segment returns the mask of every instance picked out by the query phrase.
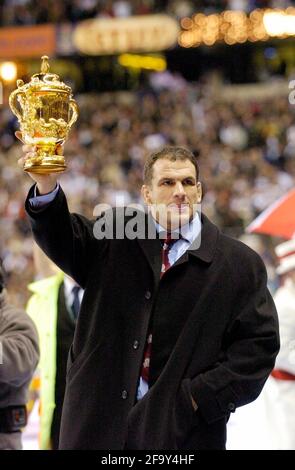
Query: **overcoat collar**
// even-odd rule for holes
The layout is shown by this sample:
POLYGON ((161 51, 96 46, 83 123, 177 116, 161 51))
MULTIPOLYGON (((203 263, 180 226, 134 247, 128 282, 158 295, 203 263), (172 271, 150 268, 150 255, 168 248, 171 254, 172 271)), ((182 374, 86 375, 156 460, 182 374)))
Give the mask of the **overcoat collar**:
POLYGON ((216 225, 211 222, 204 214, 201 214, 202 228, 201 233, 201 237, 199 245, 196 249, 188 249, 186 253, 189 252, 189 253, 207 263, 211 263, 213 259, 216 248, 217 241, 219 236, 220 232, 216 225))
MULTIPOLYGON (((201 238, 196 240, 180 258, 176 262, 173 266, 175 266, 187 262, 190 255, 195 257, 208 264, 212 262, 214 255, 219 234, 219 229, 203 214, 201 215, 202 227, 200 235, 201 238)), ((139 244, 145 255, 157 279, 159 277, 161 269, 161 253, 162 247, 159 235, 153 228, 156 225, 148 219, 152 216, 147 215, 147 222, 146 226, 150 228, 150 233, 146 232, 146 236, 137 239, 139 244)))

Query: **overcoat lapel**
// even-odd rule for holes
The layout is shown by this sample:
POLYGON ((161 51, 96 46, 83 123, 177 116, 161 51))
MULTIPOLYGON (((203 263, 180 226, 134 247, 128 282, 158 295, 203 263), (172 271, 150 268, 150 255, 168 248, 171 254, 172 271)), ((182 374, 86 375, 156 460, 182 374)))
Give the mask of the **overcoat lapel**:
MULTIPOLYGON (((207 263, 211 263, 216 247, 219 231, 217 227, 209 221, 209 220, 203 213, 201 217, 202 223, 202 229, 199 237, 194 241, 192 245, 174 264, 171 268, 175 267, 188 261, 190 255, 191 255, 207 263)), ((156 232, 154 223, 151 219, 151 215, 147 215, 142 212, 142 217, 144 217, 141 234, 137 239, 140 246, 153 272, 156 280, 160 278, 161 264, 161 250, 162 248, 158 233, 156 232)))

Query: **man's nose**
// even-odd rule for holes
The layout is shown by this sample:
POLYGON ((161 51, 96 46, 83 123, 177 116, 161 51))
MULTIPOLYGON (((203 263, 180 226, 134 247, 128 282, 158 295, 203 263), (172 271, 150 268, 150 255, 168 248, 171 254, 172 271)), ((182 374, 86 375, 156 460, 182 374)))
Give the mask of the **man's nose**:
POLYGON ((184 196, 186 194, 182 183, 181 182, 177 182, 175 188, 174 195, 180 196, 184 196))

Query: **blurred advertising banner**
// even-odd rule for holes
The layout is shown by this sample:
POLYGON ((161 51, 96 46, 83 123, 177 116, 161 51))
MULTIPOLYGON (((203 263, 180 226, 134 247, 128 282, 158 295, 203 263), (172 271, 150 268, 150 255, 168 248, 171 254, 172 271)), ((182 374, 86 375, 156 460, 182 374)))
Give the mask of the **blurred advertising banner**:
POLYGON ((56 51, 56 33, 54 25, 36 25, 38 26, 14 27, 6 27, 0 29, 0 59, 23 58, 30 58, 43 56, 43 54, 54 55, 56 51))
POLYGON ((6 27, 0 29, 0 59, 35 58, 45 54, 51 56, 59 55, 66 56, 76 53, 91 55, 109 55, 130 52, 153 52, 165 50, 176 45, 179 32, 179 26, 176 20, 165 14, 145 15, 126 18, 101 18, 82 21, 75 26, 69 23, 56 25, 51 24, 32 26, 6 27))
POLYGON ((177 42, 179 30, 179 26, 177 21, 169 16, 164 14, 158 14, 156 15, 148 15, 136 16, 125 18, 98 18, 90 20, 86 20, 78 24, 74 31, 73 38, 74 45, 78 51, 88 55, 99 55, 118 54, 126 52, 148 52, 161 51, 174 46, 177 42))

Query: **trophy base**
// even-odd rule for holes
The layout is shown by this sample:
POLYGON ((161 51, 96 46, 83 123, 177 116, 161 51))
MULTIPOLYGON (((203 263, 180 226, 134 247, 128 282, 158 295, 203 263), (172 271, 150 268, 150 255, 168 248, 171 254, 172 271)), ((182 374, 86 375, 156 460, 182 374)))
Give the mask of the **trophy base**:
POLYGON ((41 174, 46 174, 62 172, 66 170, 67 166, 65 163, 65 160, 63 156, 55 155, 44 157, 40 158, 36 157, 29 159, 27 159, 24 165, 24 171, 32 173, 41 174))

